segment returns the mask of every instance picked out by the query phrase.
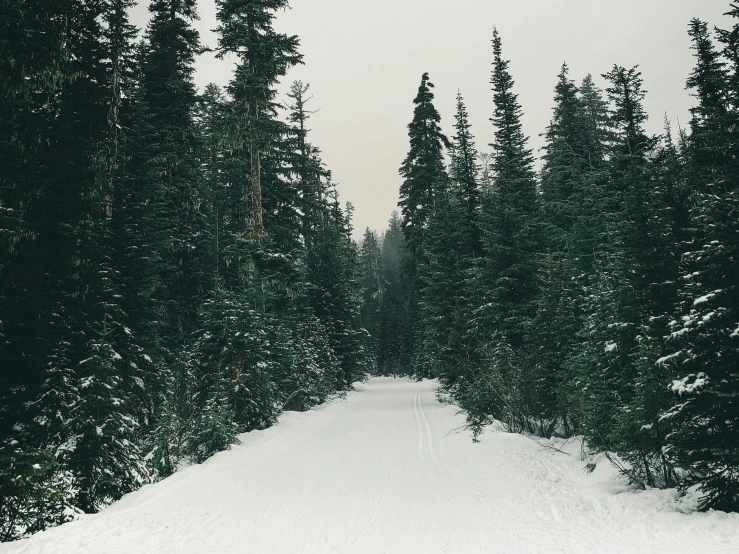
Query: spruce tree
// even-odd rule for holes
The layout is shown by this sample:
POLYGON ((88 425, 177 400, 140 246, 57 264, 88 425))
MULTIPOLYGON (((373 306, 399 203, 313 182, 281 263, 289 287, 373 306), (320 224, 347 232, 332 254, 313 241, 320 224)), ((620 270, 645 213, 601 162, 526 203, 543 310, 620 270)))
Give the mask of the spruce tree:
POLYGON ((60 133, 58 125, 63 102, 59 92, 73 80, 66 48, 67 34, 76 22, 71 16, 72 6, 68 2, 46 3, 3 2, 0 21, 0 83, 0 218, 0 354, 5 370, 0 373, 0 434, 4 439, 11 434, 25 403, 33 400, 39 392, 39 384, 44 378, 45 360, 51 344, 41 337, 48 337, 53 328, 49 315, 59 306, 56 296, 59 275, 54 259, 66 253, 51 246, 53 241, 61 245, 56 214, 51 213, 48 203, 53 193, 53 185, 60 176, 52 167, 54 150, 58 149, 56 136, 60 133))
POLYGON ((302 227, 302 234, 307 246, 312 238, 313 228, 320 216, 321 202, 325 193, 323 180, 326 176, 326 170, 321 166, 318 149, 309 143, 307 139, 309 131, 306 124, 312 113, 306 106, 312 97, 307 96, 311 86, 300 81, 294 81, 287 96, 291 99, 289 119, 293 126, 292 135, 294 146, 294 159, 293 164, 301 197, 302 227))
POLYGON ((127 22, 127 3, 113 2, 109 5, 83 5, 74 13, 79 53, 73 60, 83 76, 73 81, 59 127, 66 153, 56 152, 56 156, 73 156, 74 161, 59 174, 77 184, 55 194, 62 207, 76 207, 64 213, 67 221, 62 227, 66 246, 60 253, 66 254, 64 275, 60 280, 60 310, 54 318, 56 337, 45 364, 45 376, 38 401, 32 405, 32 434, 38 442, 54 450, 58 459, 72 472, 77 493, 75 504, 86 511, 95 511, 149 480, 142 453, 134 442, 139 421, 142 417, 143 382, 141 372, 142 356, 131 332, 126 326, 120 304, 120 277, 115 268, 111 218, 113 211, 112 192, 120 167, 118 140, 122 94, 119 86, 126 76, 132 31, 127 22))
POLYGON ((133 195, 132 202, 143 204, 133 214, 142 245, 156 262, 153 268, 158 282, 150 293, 162 320, 158 329, 164 343, 157 346, 174 349, 183 336, 193 331, 201 291, 208 288, 208 280, 212 274, 207 268, 211 244, 207 231, 208 206, 199 161, 200 146, 195 118, 198 99, 192 79, 194 58, 200 47, 197 31, 191 26, 196 16, 194 1, 154 0, 149 7, 152 17, 146 33, 147 44, 142 66, 140 109, 137 114, 143 121, 136 124, 145 128, 138 144, 131 146, 145 158, 131 160, 132 170, 136 172, 127 184, 133 195))
POLYGON ((719 51, 714 46, 709 33, 707 24, 694 18, 689 25, 689 34, 692 40, 692 47, 695 53, 696 64, 686 83, 687 88, 692 90, 698 104, 691 109, 692 117, 690 123, 691 132, 690 136, 692 160, 692 167, 696 174, 693 178, 696 182, 696 186, 700 187, 716 178, 714 171, 721 167, 725 167, 732 154, 725 139, 730 123, 729 91, 727 87, 729 73, 719 51))
POLYGON ((382 279, 384 287, 380 328, 377 339, 380 344, 378 348, 378 367, 383 375, 407 375, 410 371, 410 356, 409 345, 404 341, 410 321, 408 305, 409 297, 406 293, 408 284, 405 271, 407 267, 406 260, 407 252, 400 214, 394 210, 383 237, 380 263, 382 279))
POLYGON ((297 52, 298 37, 275 32, 273 25, 275 11, 289 7, 288 0, 217 0, 217 9, 219 44, 219 57, 234 53, 239 60, 235 72, 234 78, 227 89, 233 100, 232 107, 240 125, 231 140, 248 152, 249 182, 242 184, 242 202, 251 199, 251 211, 244 221, 243 232, 250 233, 254 242, 261 243, 264 228, 262 198, 262 152, 271 135, 269 114, 274 110, 275 92, 274 87, 280 77, 284 76, 289 68, 302 62, 302 55, 297 52))
POLYGON ((424 241, 429 219, 433 210, 435 193, 446 186, 447 178, 444 161, 444 148, 449 142, 440 129, 440 116, 434 105, 433 83, 429 81, 428 73, 424 73, 414 103, 415 107, 412 121, 408 126, 410 149, 400 169, 400 174, 403 179, 400 189, 399 205, 402 213, 402 226, 408 252, 407 267, 410 325, 403 338, 412 357, 418 354, 417 350, 418 342, 423 331, 423 322, 418 310, 419 294, 419 268, 426 262, 424 241))
POLYGON ((439 126, 440 116, 433 104, 434 96, 432 90, 434 86, 429 79, 428 73, 424 73, 414 103, 415 107, 412 121, 408 126, 408 133, 410 141, 410 149, 400 169, 400 173, 403 179, 400 189, 400 204, 403 221, 402 227, 405 236, 413 270, 423 261, 423 242, 424 234, 433 205, 435 191, 444 184, 446 177, 443 154, 444 148, 448 143, 439 126))
POLYGON ((209 224, 211 196, 202 172, 198 98, 193 79, 195 57, 200 49, 198 32, 192 26, 197 17, 194 1, 153 0, 149 6, 151 18, 138 54, 135 85, 131 94, 131 114, 126 127, 125 170, 116 194, 117 206, 113 217, 118 233, 118 265, 124 286, 127 325, 141 334, 149 368, 145 373, 147 413, 145 420, 152 432, 144 443, 157 477, 164 477, 175 470, 187 452, 186 440, 199 413, 188 400, 196 394, 193 362, 188 344, 197 326, 198 311, 206 290, 211 289, 215 270, 211 267, 213 243, 209 224))
POLYGON ((427 233, 428 241, 427 261, 421 268, 422 300, 422 315, 424 323, 424 336, 423 351, 428 366, 427 373, 437 375, 452 393, 463 385, 460 380, 465 376, 464 383, 468 383, 469 345, 465 331, 470 317, 470 303, 473 273, 477 262, 482 253, 480 222, 481 217, 478 154, 475 146, 468 114, 462 96, 458 92, 455 119, 455 134, 451 143, 450 181, 436 195, 427 233))
POLYGON ((462 191, 454 190, 449 187, 437 191, 425 238, 426 250, 426 259, 419 271, 420 297, 420 315, 422 323, 422 341, 419 345, 417 360, 421 374, 438 377, 453 392, 468 368, 464 367, 466 361, 465 325, 467 313, 467 290, 466 283, 472 255, 468 222, 468 205, 462 191))
POLYGON ((341 370, 337 385, 339 389, 349 389, 355 382, 363 379, 372 368, 373 361, 368 348, 369 344, 366 330, 361 327, 361 315, 360 311, 361 293, 358 278, 356 245, 351 240, 352 230, 350 216, 341 209, 336 192, 331 190, 332 199, 316 230, 315 239, 307 255, 307 275, 310 286, 308 292, 312 309, 327 330, 329 339, 339 363, 341 370))
POLYGON ((380 319, 383 307, 385 288, 380 267, 380 246, 376 233, 367 228, 363 236, 359 256, 359 262, 362 273, 361 279, 362 293, 362 322, 365 329, 369 332, 373 342, 373 350, 376 360, 381 354, 381 346, 379 342, 380 326, 380 319))
POLYGON ((522 345, 526 323, 533 314, 534 302, 538 289, 537 269, 538 233, 538 207, 532 151, 528 148, 521 122, 522 109, 513 90, 514 82, 509 70, 509 62, 503 58, 501 36, 494 30, 492 42, 494 59, 491 82, 494 94, 494 112, 491 120, 495 130, 495 140, 491 145, 493 178, 490 193, 483 198, 483 255, 474 285, 475 294, 475 310, 469 326, 470 339, 474 343, 477 356, 475 382, 462 400, 475 431, 492 415, 504 419, 513 430, 524 424, 526 417, 521 406, 522 398, 515 398, 517 391, 522 390, 524 374, 516 354, 522 345))
POLYGON ((662 384, 666 378, 657 361, 666 354, 664 337, 676 300, 677 261, 679 256, 673 235, 674 230, 668 193, 671 185, 661 173, 657 152, 658 138, 646 135, 643 127, 647 117, 642 104, 645 93, 638 69, 615 66, 605 77, 612 84, 607 90, 612 106, 611 116, 616 134, 609 162, 609 177, 601 204, 606 212, 602 238, 607 248, 595 265, 596 277, 586 326, 583 333, 588 343, 575 357, 585 392, 582 419, 583 431, 592 447, 615 451, 629 464, 621 468, 631 480, 643 486, 670 485, 674 479, 672 468, 662 453, 669 428, 659 417, 667 399, 662 384))
MULTIPOLYGON (((581 137, 574 142, 583 150, 574 153, 579 156, 578 164, 588 177, 582 183, 582 189, 577 192, 577 198, 573 198, 576 215, 569 239, 576 254, 575 260, 581 275, 590 275, 596 256, 603 251, 605 241, 600 240, 605 233, 603 229, 604 221, 604 184, 608 178, 608 170, 606 160, 611 143, 614 139, 608 106, 601 90, 595 84, 590 74, 583 79, 579 89, 581 116, 579 120, 581 137)), ((568 134, 578 131, 573 128, 568 134)), ((587 284, 587 278, 583 284, 587 284)))
MULTIPOLYGON (((661 361, 671 369, 674 379, 670 388, 675 393, 674 404, 662 417, 675 427, 668 439, 668 455, 687 475, 683 486, 698 485, 702 493, 701 508, 706 509, 739 510, 739 458, 735 447, 739 428, 739 371, 739 352, 736 310, 739 305, 739 291, 734 274, 739 245, 735 213, 739 196, 735 156, 737 144, 735 124, 739 107, 736 101, 736 38, 739 33, 739 24, 720 34, 731 69, 727 72, 714 51, 704 23, 693 21, 691 31, 696 57, 696 67, 687 83, 698 99, 691 124, 694 131, 689 141, 691 166, 689 174, 696 180, 691 213, 693 236, 684 258, 681 316, 671 322, 673 351, 661 361)), ((739 9, 734 5, 730 15, 739 16, 739 9)))
POLYGON ((515 347, 521 343, 525 319, 531 310, 531 302, 537 290, 535 256, 536 252, 537 198, 532 152, 527 146, 527 138, 523 132, 521 123, 522 109, 513 90, 514 83, 508 68, 510 63, 503 58, 501 38, 496 29, 492 40, 494 57, 492 80, 495 109, 491 120, 495 130, 495 141, 490 145, 493 151, 493 189, 485 207, 484 220, 484 245, 485 257, 482 268, 481 283, 485 282, 486 305, 482 317, 486 324, 485 332, 498 331, 505 340, 515 347))
POLYGON ((201 330, 195 347, 200 369, 198 380, 201 385, 198 396, 201 417, 216 417, 211 411, 217 408, 233 410, 233 420, 241 432, 266 428, 273 424, 278 412, 280 393, 275 377, 282 372, 281 364, 285 362, 277 356, 276 348, 285 338, 274 317, 255 308, 258 291, 251 289, 230 291, 219 283, 201 308, 201 330), (217 402, 208 407, 208 401, 222 393, 218 390, 227 392, 229 401, 228 405, 217 402))
POLYGON ((580 392, 570 358, 578 354, 583 344, 581 332, 588 309, 588 299, 592 284, 592 269, 594 261, 604 247, 598 233, 603 219, 602 196, 603 183, 608 179, 605 162, 610 123, 605 102, 589 74, 578 88, 570 78, 568 66, 564 64, 557 78, 552 119, 546 131, 541 180, 541 253, 539 259, 540 292, 536 301, 536 314, 528 325, 526 333, 526 364, 529 370, 529 411, 538 424, 537 433, 547 436, 557 427, 568 433, 575 431, 579 425, 580 392))
POLYGON ((148 481, 170 475, 184 462, 198 462, 236 442, 236 432, 270 426, 281 409, 307 409, 364 376, 372 362, 361 320, 357 246, 352 241, 350 215, 325 198, 329 177, 317 149, 307 142, 305 86, 295 85, 290 123, 278 120, 274 86, 290 65, 300 62, 296 38, 278 34, 271 28, 275 10, 287 5, 285 1, 220 2, 221 53, 236 52, 241 61, 227 96, 212 85, 199 97, 192 80, 195 57, 200 51, 194 0, 153 0, 144 41, 134 44, 138 32, 128 21, 131 0, 1 3, 0 18, 0 163, 0 355, 4 363, 0 378, 0 539, 15 539, 99 509, 148 481))
POLYGON ((458 92, 457 99, 454 128, 455 132, 452 143, 452 150, 453 154, 450 167, 450 178, 455 185, 465 206, 466 212, 463 223, 464 232, 467 236, 460 246, 464 251, 464 255, 471 259, 481 257, 481 235, 480 226, 481 194, 478 153, 474 143, 474 137, 471 132, 471 126, 468 113, 462 97, 458 92))
POLYGON ((531 415, 539 423, 537 431, 544 436, 550 435, 554 428, 561 424, 569 430, 572 418, 569 412, 569 399, 565 391, 568 377, 565 367, 565 360, 578 346, 577 334, 581 326, 581 305, 585 296, 583 274, 584 264, 580 257, 589 253, 580 251, 575 229, 576 225, 585 218, 584 208, 595 184, 592 180, 591 160, 587 152, 586 113, 578 89, 570 78, 568 66, 564 63, 556 84, 552 120, 545 133, 544 162, 541 179, 541 191, 543 250, 540 256, 540 268, 541 290, 536 302, 536 313, 527 329, 526 348, 530 373, 529 382, 531 415))

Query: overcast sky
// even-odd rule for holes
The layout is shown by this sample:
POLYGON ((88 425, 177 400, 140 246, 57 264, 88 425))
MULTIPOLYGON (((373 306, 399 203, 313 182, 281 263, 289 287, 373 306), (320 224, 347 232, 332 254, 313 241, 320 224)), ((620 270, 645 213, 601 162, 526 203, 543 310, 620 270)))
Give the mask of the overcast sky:
MULTIPOLYGON (((639 63, 647 92, 646 107, 650 116, 649 131, 660 133, 665 112, 676 125, 686 125, 692 100, 683 86, 693 64, 687 30, 688 21, 694 16, 726 28, 731 22, 721 15, 729 9, 729 0, 437 0, 292 0, 292 9, 278 14, 276 26, 281 32, 299 35, 306 64, 291 71, 281 89, 297 78, 311 84, 313 109, 321 109, 312 117, 310 140, 323 150, 323 160, 332 171, 343 201, 351 201, 356 207, 354 223, 359 236, 366 226, 382 231, 396 206, 400 179, 397 172, 408 150, 407 125, 412 118, 413 102, 422 73, 430 72, 444 129, 451 137, 456 91, 462 92, 469 110, 478 149, 486 152, 492 139, 490 75, 492 27, 497 25, 524 113, 523 124, 533 149, 543 146, 540 136, 549 121, 556 75, 565 60, 576 82, 591 72, 600 86, 604 85, 601 75, 615 63, 629 67, 639 63)), ((196 81, 201 88, 211 81, 224 86, 230 78, 231 65, 205 54, 198 62, 196 81)), ((215 48, 215 0, 199 0, 200 29, 202 42, 215 48)), ((147 2, 142 0, 132 19, 141 27, 148 19, 147 2)))

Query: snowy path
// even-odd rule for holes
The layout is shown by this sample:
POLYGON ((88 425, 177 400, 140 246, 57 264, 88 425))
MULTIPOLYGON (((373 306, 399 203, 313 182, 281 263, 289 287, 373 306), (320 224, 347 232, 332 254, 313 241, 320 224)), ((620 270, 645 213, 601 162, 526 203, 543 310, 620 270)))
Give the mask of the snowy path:
POLYGON ((464 422, 454 408, 436 402, 434 382, 374 378, 361 391, 306 414, 286 413, 275 428, 242 436, 242 445, 130 495, 103 512, 41 534, 21 543, 0 545, 0 553, 182 554, 225 553, 283 554, 372 553, 392 554, 561 552, 566 553, 654 553, 739 552, 739 515, 679 513, 669 492, 618 493, 620 486, 605 462, 588 476, 577 457, 544 451, 536 442, 516 434, 486 433, 481 444, 472 444, 469 432, 450 432, 464 422))

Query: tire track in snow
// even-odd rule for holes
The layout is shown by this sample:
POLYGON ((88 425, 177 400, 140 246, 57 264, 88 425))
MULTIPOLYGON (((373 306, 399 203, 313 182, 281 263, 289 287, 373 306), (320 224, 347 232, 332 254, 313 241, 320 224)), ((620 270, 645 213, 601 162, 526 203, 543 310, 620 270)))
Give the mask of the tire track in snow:
POLYGON ((425 462, 424 449, 424 433, 422 428, 421 419, 419 415, 420 395, 420 388, 416 387, 414 394, 413 403, 414 413, 417 425, 418 437, 418 454, 419 460, 425 462))
POLYGON ((428 421, 425 414, 425 410, 421 402, 421 389, 420 385, 417 385, 418 397, 418 401, 419 411, 423 420, 424 425, 426 430, 427 444, 428 449, 430 457, 433 463, 436 464, 438 463, 434 447, 433 435, 430 428, 428 421))
POLYGON ((434 404, 434 382, 376 378, 366 386, 366 394, 353 394, 346 402, 336 401, 317 414, 288 414, 281 423, 280 440, 254 441, 271 430, 242 436, 242 445, 148 488, 131 494, 117 507, 38 534, 20 543, 0 544, 0 554, 95 554, 108 553, 201 554, 210 552, 272 554, 360 554, 444 553, 457 554, 538 554, 544 552, 575 554, 646 554, 739 553, 739 521, 735 514, 680 514, 672 494, 661 490, 627 494, 614 469, 601 464, 593 475, 583 473, 578 457, 550 453, 526 437, 490 429, 479 444, 473 444, 464 428, 465 420, 455 407, 434 404), (412 402, 415 422, 407 403, 412 402))

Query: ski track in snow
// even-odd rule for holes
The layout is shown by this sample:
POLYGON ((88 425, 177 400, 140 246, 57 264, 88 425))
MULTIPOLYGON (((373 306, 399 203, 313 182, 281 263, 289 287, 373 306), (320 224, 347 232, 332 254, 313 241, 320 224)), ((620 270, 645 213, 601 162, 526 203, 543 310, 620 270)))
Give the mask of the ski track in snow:
POLYGON ((19 542, 0 545, 0 554, 201 554, 205 553, 304 554, 397 554, 558 553, 618 554, 739 553, 739 514, 681 512, 672 491, 630 492, 607 462, 601 458, 594 473, 585 473, 574 444, 572 455, 549 452, 528 437, 488 430, 475 445, 467 431, 453 431, 465 423, 457 408, 436 402, 434 381, 415 382, 405 379, 377 378, 342 399, 303 414, 286 412, 274 428, 241 435, 242 444, 127 496, 105 510, 19 542))

